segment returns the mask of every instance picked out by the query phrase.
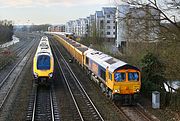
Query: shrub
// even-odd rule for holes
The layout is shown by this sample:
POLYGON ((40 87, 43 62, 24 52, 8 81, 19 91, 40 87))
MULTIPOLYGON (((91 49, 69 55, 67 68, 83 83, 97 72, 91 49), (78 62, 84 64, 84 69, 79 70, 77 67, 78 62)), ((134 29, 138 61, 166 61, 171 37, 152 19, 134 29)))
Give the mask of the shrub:
POLYGON ((143 58, 141 61, 142 65, 142 92, 146 94, 151 94, 151 92, 156 90, 157 91, 164 92, 165 90, 163 84, 164 80, 165 82, 164 72, 165 68, 163 64, 159 61, 157 57, 151 53, 147 53, 143 58))

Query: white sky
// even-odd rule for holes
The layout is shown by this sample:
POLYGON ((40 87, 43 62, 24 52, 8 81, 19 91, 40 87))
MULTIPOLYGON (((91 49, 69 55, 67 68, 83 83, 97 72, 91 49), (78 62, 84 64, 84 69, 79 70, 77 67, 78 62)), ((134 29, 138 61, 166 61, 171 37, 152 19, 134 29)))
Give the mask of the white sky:
MULTIPOLYGON (((114 5, 122 3, 123 0, 0 0, 0 20, 5 20, 3 19, 11 20, 16 24, 65 24, 67 21, 86 17, 90 15, 90 14, 94 14, 96 10, 101 10, 102 7, 109 6, 114 6, 114 5)), ((180 18, 180 10, 179 12, 174 15, 178 17, 176 18, 180 18)), ((165 0, 156 0, 161 3, 161 2, 165 0)), ((141 1, 145 1, 147 0, 143 0, 141 1)))
POLYGON ((73 19, 77 19, 81 17, 86 17, 90 15, 90 14, 94 14, 96 10, 101 10, 102 7, 107 6, 113 6, 113 2, 110 0, 0 0, 0 20, 6 19, 11 20, 13 20, 15 24, 33 24, 31 23, 38 24, 43 24, 47 23, 52 24, 61 24, 65 23, 69 20, 73 19))

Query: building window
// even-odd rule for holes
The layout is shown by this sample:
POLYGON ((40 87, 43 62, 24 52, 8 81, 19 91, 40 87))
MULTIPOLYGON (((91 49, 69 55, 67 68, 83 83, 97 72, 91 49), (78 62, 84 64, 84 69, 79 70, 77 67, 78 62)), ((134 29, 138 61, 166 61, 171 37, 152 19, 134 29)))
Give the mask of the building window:
POLYGON ((111 27, 109 26, 107 26, 107 29, 111 29, 111 27))
POLYGON ((110 20, 107 20, 107 23, 110 23, 110 20))
POLYGON ((117 32, 113 32, 114 36, 116 33, 117 32))
POLYGON ((107 35, 110 35, 110 32, 107 32, 107 35))
POLYGON ((113 26, 113 30, 114 29, 117 27, 113 26))
POLYGON ((103 31, 101 31, 101 35, 103 35, 103 31))
POLYGON ((102 19, 100 22, 100 29, 103 29, 104 24, 102 19))
POLYGON ((110 18, 110 15, 107 15, 107 18, 110 18))

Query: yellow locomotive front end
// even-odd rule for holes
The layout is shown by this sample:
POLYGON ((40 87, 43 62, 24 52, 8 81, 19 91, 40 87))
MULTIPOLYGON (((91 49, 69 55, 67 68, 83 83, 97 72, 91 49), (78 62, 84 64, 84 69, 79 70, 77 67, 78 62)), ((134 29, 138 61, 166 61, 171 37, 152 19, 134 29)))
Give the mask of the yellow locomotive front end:
POLYGON ((115 71, 113 75, 114 75, 114 78, 113 83, 114 81, 113 92, 111 93, 115 94, 132 95, 138 93, 139 93, 141 86, 141 80, 140 71, 131 69, 126 69, 128 70, 119 70, 115 71))
POLYGON ((139 93, 141 88, 141 75, 140 70, 135 67, 129 65, 125 65, 125 66, 118 68, 112 72, 112 73, 108 71, 108 68, 106 71, 107 78, 106 79, 106 84, 109 89, 109 96, 114 99, 122 99, 126 98, 131 101, 131 99, 132 97, 134 101, 134 95, 139 93))

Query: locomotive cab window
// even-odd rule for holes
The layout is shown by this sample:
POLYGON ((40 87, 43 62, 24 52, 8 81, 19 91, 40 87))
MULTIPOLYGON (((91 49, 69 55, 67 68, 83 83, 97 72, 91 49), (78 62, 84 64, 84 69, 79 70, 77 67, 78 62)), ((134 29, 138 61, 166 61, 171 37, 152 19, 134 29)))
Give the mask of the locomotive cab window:
POLYGON ((128 81, 139 81, 139 76, 138 72, 129 72, 128 75, 128 81))
POLYGON ((89 63, 89 59, 90 58, 86 57, 86 62, 87 66, 89 63))
POLYGON ((114 75, 114 77, 115 81, 120 82, 121 82, 125 81, 126 77, 126 74, 121 72, 116 72, 114 75))
POLYGON ((50 57, 46 55, 40 55, 37 60, 37 69, 42 70, 49 70, 50 68, 50 57))
POLYGON ((109 73, 109 79, 112 80, 112 75, 113 74, 109 73))

